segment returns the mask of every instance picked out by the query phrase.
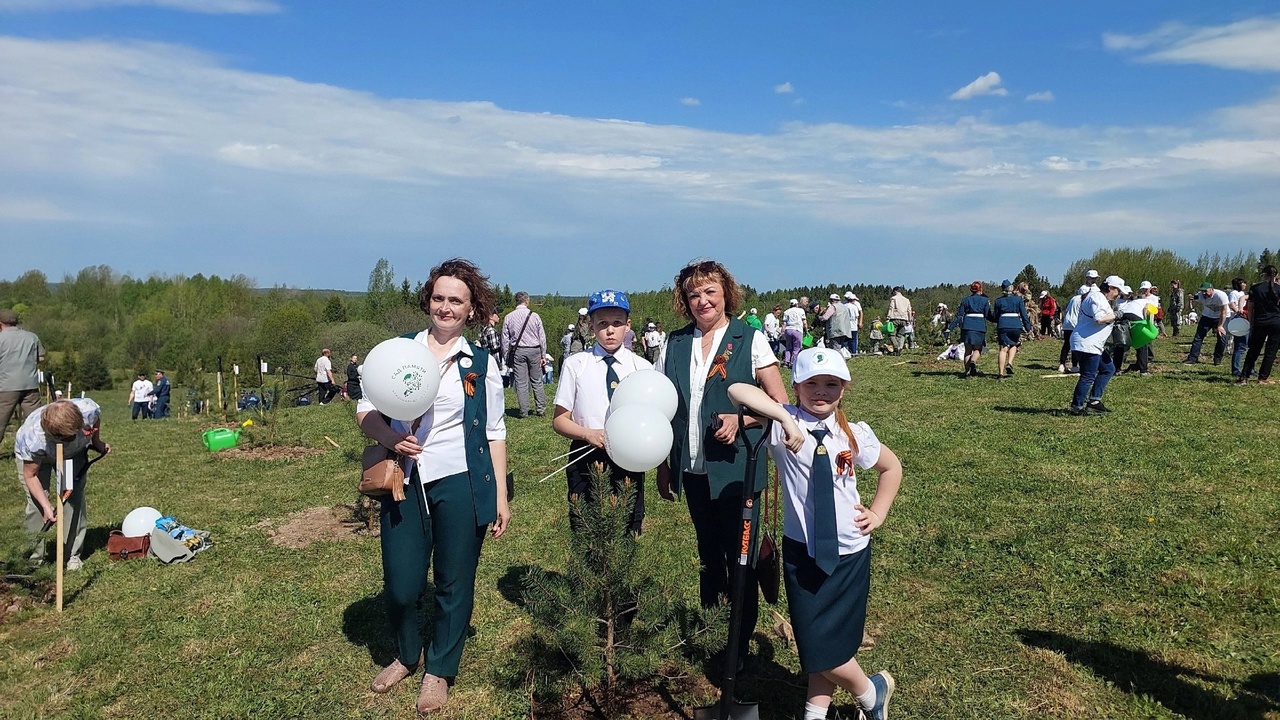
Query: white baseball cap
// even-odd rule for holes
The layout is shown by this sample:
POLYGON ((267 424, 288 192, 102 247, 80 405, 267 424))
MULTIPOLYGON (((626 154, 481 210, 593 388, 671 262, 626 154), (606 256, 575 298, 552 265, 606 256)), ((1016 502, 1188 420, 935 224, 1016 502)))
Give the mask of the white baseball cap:
POLYGON ((1133 291, 1131 287, 1127 285, 1123 285, 1121 288, 1122 294, 1129 295, 1133 293, 1133 291))
POLYGON ((790 299, 789 301, 789 305, 794 306, 798 305, 798 300, 794 299, 790 299))
POLYGON ((1145 280, 1140 283, 1139 290, 1146 289, 1151 289, 1153 286, 1151 282, 1145 280))
POLYGON ((572 330, 576 327, 575 326, 574 324, 569 324, 567 327, 567 329, 571 331, 572 330))
POLYGON ((1090 290, 1090 286, 1086 285, 1081 285, 1078 289, 1078 294, 1083 295, 1087 294, 1090 290))
POLYGON ((844 297, 848 299, 856 299, 856 295, 851 291, 847 291, 844 293, 844 297))
POLYGON ((757 308, 751 308, 748 314, 755 315, 758 313, 757 308))
POLYGON ((588 312, 587 308, 581 308, 577 311, 580 316, 584 316, 588 314, 588 312))
POLYGON ((1039 297, 1043 298, 1049 294, 1047 290, 1042 290, 1040 293, 1039 297))
POLYGON ((1099 273, 1095 270, 1088 270, 1086 273, 1086 278, 1095 278, 1095 279, 1099 277, 1099 273))
POLYGON ((656 329, 656 325, 653 323, 648 323, 647 326, 648 329, 656 329))
POLYGON ((829 295, 829 299, 834 300, 838 300, 840 299, 840 295, 836 293, 832 293, 829 295))
POLYGON ((797 356, 794 364, 793 377, 793 382, 800 383, 819 375, 830 375, 846 381, 851 380, 848 368, 842 356, 836 351, 826 348, 809 348, 801 351, 797 356))
POLYGON ((1121 289, 1126 288, 1125 282, 1121 277, 1114 275, 1109 276, 1102 282, 1112 288, 1121 289))

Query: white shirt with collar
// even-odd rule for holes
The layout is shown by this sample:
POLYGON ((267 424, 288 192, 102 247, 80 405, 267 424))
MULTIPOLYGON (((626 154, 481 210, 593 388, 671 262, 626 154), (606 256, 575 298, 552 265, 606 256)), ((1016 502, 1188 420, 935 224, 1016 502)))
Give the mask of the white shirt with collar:
MULTIPOLYGON (((608 353, 597 343, 591 350, 575 353, 565 361, 553 404, 570 412, 572 421, 587 429, 603 429, 609 403, 606 381, 608 366, 603 360, 608 353)), ((653 365, 624 346, 616 351, 613 356, 617 361, 613 367, 620 381, 637 370, 653 370, 653 365)))
MULTIPOLYGON (((702 331, 695 327, 691 346, 689 415, 686 456, 683 471, 698 474, 706 474, 704 449, 702 440, 704 429, 700 419, 706 380, 715 356, 723 340, 728 324, 714 331, 711 345, 712 350, 705 358, 700 355, 702 331)), ((778 363, 778 359, 769 346, 764 333, 755 331, 751 351, 752 378, 755 379, 757 370, 778 363)), ((666 345, 657 358, 657 368, 665 367, 666 345)), ((733 352, 741 351, 735 348, 733 352)))
POLYGON ((823 442, 831 462, 835 494, 836 526, 841 555, 856 553, 867 547, 870 539, 868 535, 862 535, 854 522, 859 513, 856 507, 861 501, 853 468, 870 469, 879 461, 881 443, 865 422, 850 423, 859 450, 852 456, 852 465, 842 474, 836 461, 841 452, 852 451, 848 439, 837 423, 834 413, 822 421, 801 408, 784 404, 783 409, 795 419, 805 437, 805 445, 794 454, 784 445, 785 434, 781 423, 772 423, 768 444, 779 475, 784 495, 784 535, 805 544, 811 557, 816 556, 814 530, 814 507, 812 495, 812 465, 817 447, 817 439, 809 432, 821 425, 829 431, 823 442))
MULTIPOLYGON (((463 337, 459 337, 451 348, 445 361, 440 363, 442 377, 436 398, 430 409, 423 415, 416 436, 418 442, 424 448, 417 461, 420 480, 424 485, 443 478, 467 471, 464 418, 464 390, 459 369, 468 367, 475 355, 474 347, 463 337)), ((501 375, 494 357, 490 352, 484 387, 487 409, 486 437, 489 441, 506 440, 505 415, 505 399, 501 375)), ((391 420, 391 427, 398 432, 406 434, 410 432, 414 421, 391 420)), ((369 400, 367 391, 357 405, 357 413, 377 411, 369 400)), ((427 345, 427 330, 415 335, 415 340, 427 345)))

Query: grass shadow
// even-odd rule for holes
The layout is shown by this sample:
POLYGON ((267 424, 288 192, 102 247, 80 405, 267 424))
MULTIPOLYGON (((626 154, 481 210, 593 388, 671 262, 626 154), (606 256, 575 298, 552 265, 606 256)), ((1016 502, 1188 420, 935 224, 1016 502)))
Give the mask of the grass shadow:
POLYGON ((527 604, 523 596, 523 585, 525 577, 535 569, 532 565, 514 565, 509 567, 502 577, 497 580, 496 587, 503 598, 516 607, 525 608, 527 604))
POLYGON ((101 549, 105 549, 110 532, 116 528, 104 526, 92 527, 87 530, 82 551, 82 559, 86 560, 96 552, 101 549))
MULTIPOLYGON (((349 641, 356 645, 366 647, 373 662, 380 666, 387 666, 397 657, 398 651, 394 631, 387 621, 384 594, 380 592, 376 595, 363 598, 354 602, 343 611, 343 632, 349 641)), ((434 585, 428 581, 419 602, 418 622, 421 629, 424 646, 429 645, 432 637, 432 624, 434 585)), ((468 638, 474 635, 474 627, 468 627, 468 638)))
MULTIPOLYGON (((1223 678, 1199 672, 1180 665, 1155 659, 1147 652, 1105 642, 1082 640, 1055 632, 1021 629, 1015 632, 1024 645, 1060 653, 1070 662, 1085 666, 1098 676, 1136 696, 1147 696, 1171 711, 1193 720, 1263 720, 1280 707, 1272 696, 1251 691, 1252 686, 1265 686, 1268 679, 1255 676, 1239 689, 1244 691, 1229 699, 1207 688, 1202 684, 1229 682, 1223 678)), ((1274 689, 1275 674, 1270 677, 1274 689)))
POLYGON ((1046 415, 1056 417, 1065 417, 1070 416, 1069 410, 1064 408, 1036 408, 1024 407, 1002 406, 993 406, 992 411, 1017 414, 1023 414, 1046 415))

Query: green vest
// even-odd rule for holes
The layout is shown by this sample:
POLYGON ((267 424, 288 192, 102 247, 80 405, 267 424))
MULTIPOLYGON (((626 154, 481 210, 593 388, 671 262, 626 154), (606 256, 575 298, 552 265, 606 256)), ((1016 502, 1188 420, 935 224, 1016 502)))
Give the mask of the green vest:
MULTIPOLYGON (((469 356, 463 355, 454 364, 466 387, 466 375, 473 373, 477 376, 474 380, 475 393, 471 396, 464 395, 464 444, 474 509, 476 526, 484 526, 496 521, 496 487, 494 479, 495 474, 488 446, 487 431, 487 403, 485 378, 489 367, 489 351, 468 342, 472 352, 470 367, 464 367, 462 361, 469 356)), ((409 333, 401 337, 416 339, 418 333, 409 333)))
MULTIPOLYGON (((746 468, 746 452, 740 436, 731 446, 721 443, 708 430, 713 414, 736 414, 737 410, 728 396, 726 388, 735 383, 757 384, 752 374, 751 350, 756 330, 741 321, 731 318, 720 345, 713 356, 728 355, 725 364, 726 378, 717 374, 705 380, 701 414, 695 421, 702 423, 705 464, 712 498, 719 498, 727 489, 740 495, 746 468)), ((672 421, 674 439, 669 461, 673 487, 676 493, 682 492, 682 468, 687 456, 691 367, 695 325, 691 324, 670 334, 665 352, 663 372, 676 386, 679 399, 676 413, 672 421)), ((754 492, 762 491, 767 483, 766 462, 758 462, 753 485, 754 492)), ((761 431, 754 427, 750 432, 753 436, 761 431)))

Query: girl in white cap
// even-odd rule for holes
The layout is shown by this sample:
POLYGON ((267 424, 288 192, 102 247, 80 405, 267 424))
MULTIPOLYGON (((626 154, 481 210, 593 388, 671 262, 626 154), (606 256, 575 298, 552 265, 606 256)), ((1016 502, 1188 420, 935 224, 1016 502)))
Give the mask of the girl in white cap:
POLYGON ((741 383, 729 386, 729 398, 761 416, 775 420, 768 441, 785 497, 783 552, 785 586, 802 669, 808 674, 808 691, 803 720, 824 720, 837 685, 851 692, 868 718, 884 720, 896 682, 884 671, 868 677, 855 658, 863 637, 870 572, 870 533, 883 523, 900 488, 903 469, 896 455, 881 443, 865 422, 850 425, 840 405, 851 376, 841 354, 826 348, 808 348, 799 353, 794 364, 793 383, 799 406, 779 405, 757 386, 741 383), (879 473, 874 503, 864 506, 857 487, 855 468, 879 473))

